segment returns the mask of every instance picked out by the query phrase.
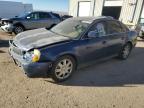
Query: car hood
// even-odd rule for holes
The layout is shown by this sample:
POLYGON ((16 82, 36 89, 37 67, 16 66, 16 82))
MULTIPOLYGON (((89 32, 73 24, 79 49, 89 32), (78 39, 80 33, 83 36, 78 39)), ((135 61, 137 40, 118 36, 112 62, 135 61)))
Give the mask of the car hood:
POLYGON ((18 34, 15 38, 14 37, 13 43, 18 47, 26 51, 30 50, 34 48, 38 48, 48 45, 55 44, 61 42, 70 40, 70 38, 59 35, 48 30, 44 28, 39 29, 31 30, 18 34))
POLYGON ((15 18, 4 18, 0 20, 5 21, 12 21, 17 20, 21 20, 23 18, 17 18, 19 17, 15 18))

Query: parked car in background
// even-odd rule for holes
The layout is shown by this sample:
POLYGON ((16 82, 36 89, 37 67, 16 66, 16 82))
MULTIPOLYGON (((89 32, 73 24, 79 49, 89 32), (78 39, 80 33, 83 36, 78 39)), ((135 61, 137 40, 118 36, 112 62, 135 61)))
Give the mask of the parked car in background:
POLYGON ((49 30, 43 28, 29 31, 18 34, 14 39, 10 41, 10 46, 9 51, 11 56, 16 64, 24 69, 25 72, 28 77, 31 77, 38 73, 46 72, 50 72, 53 79, 58 82, 63 81, 69 78, 76 69, 84 65, 86 65, 99 60, 116 56, 124 60, 128 58, 137 41, 137 31, 131 31, 121 22, 116 20, 109 17, 89 17, 87 18, 70 18, 60 23, 51 29, 49 30))
POLYGON ((68 18, 72 18, 73 16, 68 15, 64 15, 60 17, 62 18, 61 19, 62 21, 68 19, 68 18))
POLYGON ((144 39, 144 18, 141 18, 139 24, 139 29, 140 27, 139 33, 139 37, 143 39, 144 39))
POLYGON ((139 37, 143 39, 144 39, 144 24, 141 24, 141 29, 139 33, 139 37))
POLYGON ((132 30, 136 30, 138 34, 138 38, 139 37, 142 39, 144 39, 144 18, 141 18, 140 22, 138 24, 130 23, 126 23, 127 27, 132 30))
POLYGON ((27 13, 14 18, 6 19, 2 19, 1 22, 1 26, 2 24, 1 29, 3 30, 10 33, 13 32, 16 34, 20 33, 26 30, 28 30, 40 28, 47 27, 45 28, 50 28, 54 26, 60 22, 61 21, 59 15, 55 13, 51 12, 35 11, 36 12, 27 13))

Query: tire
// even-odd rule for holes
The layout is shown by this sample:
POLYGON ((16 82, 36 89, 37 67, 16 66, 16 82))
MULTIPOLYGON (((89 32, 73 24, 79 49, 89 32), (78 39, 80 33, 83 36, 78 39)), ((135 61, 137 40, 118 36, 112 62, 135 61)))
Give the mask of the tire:
POLYGON ((126 60, 129 56, 131 52, 132 48, 132 47, 131 43, 127 43, 127 45, 126 43, 119 54, 119 58, 123 60, 126 60))
POLYGON ((14 32, 16 35, 24 31, 24 27, 20 25, 17 26, 15 26, 14 31, 14 32))
POLYGON ((70 56, 63 56, 58 59, 57 60, 53 65, 52 69, 51 74, 52 79, 56 82, 61 82, 67 80, 70 76, 71 78, 72 73, 76 70, 76 62, 74 58, 70 56))

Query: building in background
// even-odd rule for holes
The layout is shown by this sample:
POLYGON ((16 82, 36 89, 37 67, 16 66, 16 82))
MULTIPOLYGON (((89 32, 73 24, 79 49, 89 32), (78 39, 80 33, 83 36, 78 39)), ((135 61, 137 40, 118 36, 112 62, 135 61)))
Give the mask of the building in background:
POLYGON ((0 17, 3 18, 7 18, 14 17, 27 12, 33 11, 33 8, 32 4, 23 4, 22 2, 18 2, 4 1, 0 1, 0 17))
POLYGON ((76 17, 77 16, 100 16, 102 15, 107 16, 111 16, 125 23, 132 23, 136 24, 140 21, 143 21, 144 23, 144 0, 70 0, 69 5, 69 14, 76 17))
POLYGON ((141 24, 144 24, 144 5, 142 11, 142 12, 140 16, 140 20, 139 20, 141 24))

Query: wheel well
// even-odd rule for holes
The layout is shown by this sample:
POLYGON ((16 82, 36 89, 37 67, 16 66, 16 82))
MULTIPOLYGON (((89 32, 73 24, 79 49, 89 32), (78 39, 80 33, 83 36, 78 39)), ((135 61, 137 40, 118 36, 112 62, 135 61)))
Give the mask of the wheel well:
POLYGON ((133 46, 133 45, 131 41, 129 41, 126 43, 131 45, 131 49, 133 46))
POLYGON ((16 26, 20 26, 24 28, 24 29, 25 31, 25 27, 22 25, 24 24, 18 23, 14 24, 15 28, 16 26))

